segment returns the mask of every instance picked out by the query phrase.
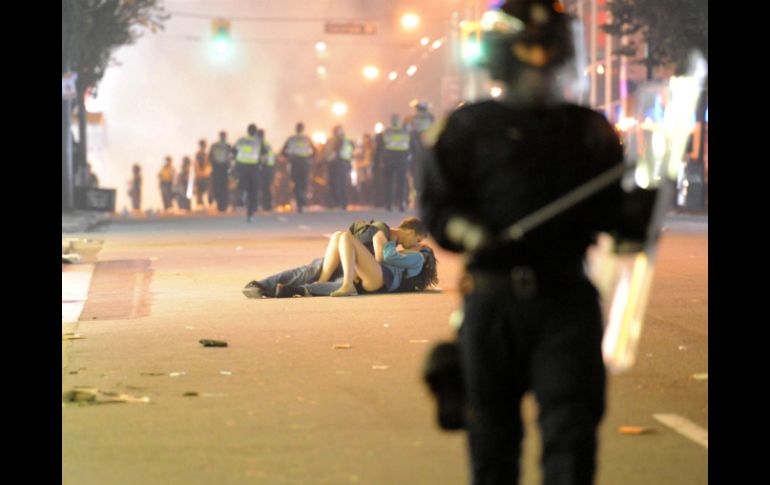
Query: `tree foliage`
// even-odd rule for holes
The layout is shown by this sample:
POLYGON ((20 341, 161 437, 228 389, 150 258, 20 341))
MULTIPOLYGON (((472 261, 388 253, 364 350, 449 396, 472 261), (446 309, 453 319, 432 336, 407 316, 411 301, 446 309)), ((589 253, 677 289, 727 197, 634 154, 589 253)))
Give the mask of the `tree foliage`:
MULTIPOLYGON (((647 58, 642 61, 650 67, 674 63, 679 71, 686 69, 690 53, 694 48, 699 50, 708 61, 708 0, 608 0, 607 7, 611 14, 611 22, 603 26, 603 30, 612 35, 630 35, 641 31, 648 48, 647 58)), ((621 52, 627 55, 635 53, 637 46, 632 44, 621 52)))
POLYGON ((79 96, 84 94, 88 88, 96 87, 113 60, 112 55, 119 47, 133 43, 146 31, 155 32, 163 29, 163 22, 170 17, 159 4, 159 0, 62 0, 62 73, 71 70, 78 74, 77 84, 79 96))

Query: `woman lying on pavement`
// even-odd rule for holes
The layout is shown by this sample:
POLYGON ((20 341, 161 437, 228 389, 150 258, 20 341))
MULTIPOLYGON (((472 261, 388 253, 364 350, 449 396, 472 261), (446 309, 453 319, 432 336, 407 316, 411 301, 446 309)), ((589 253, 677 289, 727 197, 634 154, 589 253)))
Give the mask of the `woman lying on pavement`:
POLYGON ((437 282, 436 259, 431 247, 417 245, 425 234, 417 228, 413 242, 404 237, 401 243, 410 249, 397 250, 397 239, 388 241, 380 231, 374 238, 374 255, 351 232, 336 232, 330 239, 324 258, 317 258, 307 265, 282 272, 262 280, 250 282, 243 291, 249 297, 275 296, 279 298, 295 296, 350 296, 362 293, 408 291, 420 291, 437 282))

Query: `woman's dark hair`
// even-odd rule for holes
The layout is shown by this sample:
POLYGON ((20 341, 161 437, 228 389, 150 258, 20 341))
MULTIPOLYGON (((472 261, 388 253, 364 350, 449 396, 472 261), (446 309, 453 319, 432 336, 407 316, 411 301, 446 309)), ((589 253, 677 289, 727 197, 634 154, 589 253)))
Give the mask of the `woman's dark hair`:
POLYGON ((423 267, 419 274, 413 277, 403 279, 398 291, 420 291, 432 285, 438 284, 437 265, 437 260, 433 251, 429 246, 421 246, 419 250, 423 257, 423 267))

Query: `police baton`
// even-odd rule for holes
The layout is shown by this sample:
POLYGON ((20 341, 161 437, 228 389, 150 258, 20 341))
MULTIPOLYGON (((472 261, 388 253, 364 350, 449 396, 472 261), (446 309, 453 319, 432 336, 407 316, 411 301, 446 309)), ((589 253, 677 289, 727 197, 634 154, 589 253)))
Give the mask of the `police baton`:
POLYGON ((528 232, 598 192, 620 179, 626 170, 627 166, 621 163, 606 171, 594 178, 518 221, 503 231, 502 240, 507 241, 518 241, 528 232))

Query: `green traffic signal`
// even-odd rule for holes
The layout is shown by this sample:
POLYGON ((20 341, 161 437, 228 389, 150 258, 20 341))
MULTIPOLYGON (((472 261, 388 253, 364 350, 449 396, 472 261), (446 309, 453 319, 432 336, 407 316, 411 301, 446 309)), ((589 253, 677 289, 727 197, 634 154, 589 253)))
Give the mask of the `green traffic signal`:
POLYGON ((213 48, 215 52, 221 55, 229 53, 232 48, 232 40, 230 34, 230 22, 225 19, 216 19, 212 22, 213 48))

